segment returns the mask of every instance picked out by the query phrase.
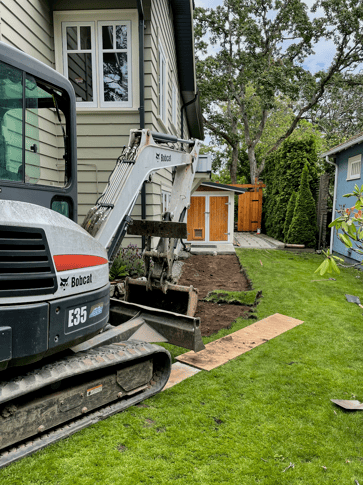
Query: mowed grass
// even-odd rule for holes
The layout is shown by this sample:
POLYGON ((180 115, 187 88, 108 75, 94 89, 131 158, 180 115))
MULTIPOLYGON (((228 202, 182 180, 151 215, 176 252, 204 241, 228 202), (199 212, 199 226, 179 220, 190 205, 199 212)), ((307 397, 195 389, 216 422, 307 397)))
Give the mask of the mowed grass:
MULTIPOLYGON (((330 402, 331 398, 363 400, 363 323, 362 308, 345 300, 345 293, 359 296, 363 301, 363 273, 344 269, 336 281, 310 281, 322 278, 313 273, 323 258, 310 254, 294 254, 282 251, 238 250, 238 255, 255 288, 264 291, 257 309, 258 320, 277 312, 305 321, 304 323, 211 372, 201 372, 144 403, 82 431, 38 453, 0 471, 0 485, 37 484, 127 485, 136 484, 230 484, 247 485, 256 484, 337 484, 341 485, 363 483, 363 412, 345 412, 330 402)), ((228 331, 219 332, 221 336, 250 324, 250 320, 240 320, 228 331)), ((180 353, 181 349, 174 349, 174 354, 180 353)))

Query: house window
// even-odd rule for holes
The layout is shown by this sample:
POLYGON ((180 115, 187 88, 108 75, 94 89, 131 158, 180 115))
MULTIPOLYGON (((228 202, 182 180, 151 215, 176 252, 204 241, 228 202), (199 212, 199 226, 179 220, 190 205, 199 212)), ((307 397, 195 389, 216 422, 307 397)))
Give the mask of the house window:
POLYGON ((158 91, 159 99, 159 115, 163 122, 166 123, 166 58, 163 50, 161 46, 159 46, 159 93, 158 91))
POLYGON ((77 105, 79 107, 132 107, 131 60, 131 21, 116 21, 76 22, 62 22, 63 70, 75 89, 77 105))
POLYGON ((175 126, 173 127, 177 127, 177 92, 175 84, 173 82, 172 89, 172 124, 175 126))
POLYGON ((348 167, 347 180, 351 180, 358 179, 361 177, 361 155, 357 155, 348 159, 348 167))
POLYGON ((100 66, 99 70, 101 77, 100 88, 101 106, 110 106, 116 104, 121 105, 129 102, 131 92, 129 82, 129 71, 130 45, 129 34, 130 28, 129 23, 112 22, 99 22, 99 41, 100 56, 99 54, 100 66))
POLYGON ((169 192, 163 191, 162 192, 162 213, 168 211, 171 198, 171 194, 169 192))

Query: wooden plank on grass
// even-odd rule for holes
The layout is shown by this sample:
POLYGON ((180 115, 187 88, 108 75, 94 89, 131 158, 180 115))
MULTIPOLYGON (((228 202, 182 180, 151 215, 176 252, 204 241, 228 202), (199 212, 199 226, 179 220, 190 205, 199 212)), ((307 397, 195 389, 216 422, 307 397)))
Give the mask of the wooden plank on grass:
POLYGON ((281 334, 303 323, 303 321, 277 313, 264 319, 254 323, 238 331, 207 344, 205 349, 197 353, 191 351, 176 357, 177 360, 193 366, 200 369, 209 371, 239 356, 281 334))
POLYGON ((201 370, 194 367, 189 366, 179 362, 177 362, 172 365, 171 373, 168 381, 166 385, 163 390, 169 389, 169 388, 194 375, 201 370))

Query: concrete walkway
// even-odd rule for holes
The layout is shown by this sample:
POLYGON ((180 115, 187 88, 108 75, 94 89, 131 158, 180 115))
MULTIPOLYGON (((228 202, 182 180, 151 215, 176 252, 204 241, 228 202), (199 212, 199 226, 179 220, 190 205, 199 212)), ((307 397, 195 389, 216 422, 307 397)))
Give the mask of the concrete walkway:
POLYGON ((220 255, 227 254, 235 254, 235 248, 238 247, 244 249, 283 249, 285 244, 266 235, 249 232, 234 232, 234 238, 236 244, 232 245, 231 243, 216 243, 192 244, 191 249, 191 254, 216 254, 220 255))
POLYGON ((285 244, 266 235, 247 232, 235 232, 234 237, 238 244, 239 245, 235 247, 239 247, 242 249, 283 249, 285 244))
POLYGON ((230 243, 221 244, 217 243, 207 243, 199 245, 196 244, 191 246, 191 254, 201 254, 205 255, 210 254, 216 254, 220 255, 231 254, 235 254, 234 246, 230 243))

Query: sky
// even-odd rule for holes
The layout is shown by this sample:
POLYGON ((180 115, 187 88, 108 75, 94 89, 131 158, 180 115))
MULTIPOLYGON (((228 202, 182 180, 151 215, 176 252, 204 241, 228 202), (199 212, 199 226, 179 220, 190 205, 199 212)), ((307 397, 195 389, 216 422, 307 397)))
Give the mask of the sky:
MULTIPOLYGON (((320 41, 315 47, 315 54, 306 59, 303 67, 309 70, 313 73, 319 70, 328 68, 333 58, 335 51, 335 47, 333 42, 320 41)), ((194 0, 196 7, 210 8, 214 8, 217 6, 222 4, 224 2, 221 0, 194 0)), ((306 0, 306 3, 311 6, 315 2, 312 0, 306 0)))

